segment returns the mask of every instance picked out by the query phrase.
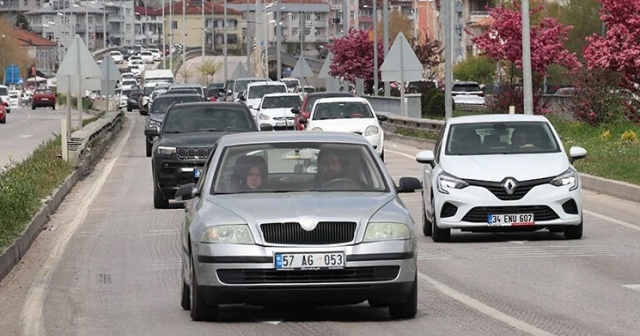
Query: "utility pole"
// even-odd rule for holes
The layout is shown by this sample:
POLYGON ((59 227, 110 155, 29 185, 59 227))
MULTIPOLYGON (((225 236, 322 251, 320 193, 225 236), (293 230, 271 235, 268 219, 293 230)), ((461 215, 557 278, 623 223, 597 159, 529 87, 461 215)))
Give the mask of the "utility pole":
POLYGON ((250 26, 251 21, 250 20, 250 0, 247 0, 247 5, 245 14, 247 23, 246 26, 246 32, 245 36, 246 42, 246 64, 248 72, 251 73, 251 65, 250 67, 251 61, 251 43, 252 41, 250 31, 251 31, 250 26))
POLYGON ((443 1, 441 4, 441 13, 444 17, 443 23, 444 25, 445 51, 445 121, 452 117, 452 81, 453 43, 453 29, 454 1, 443 1))
POLYGON ((166 69, 166 58, 165 60, 166 54, 166 36, 165 25, 166 27, 165 18, 165 0, 162 0, 162 21, 163 25, 162 30, 162 52, 163 52, 161 60, 162 60, 162 69, 166 69))
POLYGON ((170 42, 169 51, 170 51, 169 58, 169 67, 172 72, 173 70, 173 57, 174 37, 173 18, 173 14, 174 10, 173 3, 174 0, 169 0, 169 9, 170 33, 169 38, 170 42))
POLYGON ((531 51, 530 40, 530 21, 529 0, 522 0, 521 8, 522 10, 522 38, 523 60, 523 77, 524 99, 524 114, 533 114, 532 85, 531 51))
MULTIPOLYGON (((389 0, 383 0, 383 44, 384 54, 385 60, 389 50, 389 0)), ((391 95, 390 92, 391 91, 390 82, 385 82, 384 84, 385 88, 384 92, 386 97, 388 97, 391 95)), ((445 3, 445 1, 441 3, 445 3)))
POLYGON ((343 14, 343 35, 341 36, 347 36, 349 32, 350 14, 349 5, 348 7, 349 1, 347 0, 342 0, 343 14))
MULTIPOLYGON (((205 52, 206 36, 205 15, 205 3, 206 2, 202 1, 201 6, 201 25, 202 29, 201 32, 201 60, 202 64, 204 64, 205 58, 205 52)), ((212 18, 213 16, 213 3, 212 5, 212 18)), ((213 27, 212 30, 213 32, 213 27)))
POLYGON ((281 36, 282 32, 281 27, 281 13, 280 0, 276 0, 277 9, 276 16, 276 58, 277 66, 276 64, 277 79, 279 82, 282 78, 282 72, 281 49, 281 36))
POLYGON ((374 78, 373 91, 373 96, 378 96, 378 89, 379 85, 378 78, 379 69, 378 58, 378 27, 377 4, 377 0, 373 0, 373 37, 374 41, 373 45, 374 53, 373 57, 374 69, 373 80, 374 78))
MULTIPOLYGON (((186 60, 186 47, 187 43, 186 16, 186 1, 188 0, 182 0, 182 28, 183 32, 182 45, 182 60, 181 67, 185 66, 186 60)), ((186 84, 186 78, 183 78, 183 79, 186 84)))
POLYGON ((224 76, 225 86, 228 79, 228 69, 227 58, 228 54, 227 43, 227 0, 224 0, 223 21, 224 19, 223 28, 223 32, 224 38, 223 36, 224 41, 223 45, 224 63, 223 65, 224 69, 224 76))

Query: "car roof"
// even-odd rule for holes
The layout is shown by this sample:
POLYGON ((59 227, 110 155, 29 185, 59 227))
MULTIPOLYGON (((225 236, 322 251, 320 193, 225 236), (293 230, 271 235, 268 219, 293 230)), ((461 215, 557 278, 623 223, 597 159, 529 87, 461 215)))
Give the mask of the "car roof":
POLYGON ((311 132, 289 131, 281 132, 259 132, 241 133, 224 135, 218 142, 220 147, 251 144, 278 143, 292 143, 307 142, 330 143, 339 143, 365 145, 369 144, 368 140, 361 135, 355 133, 341 132, 311 132))
POLYGON ((280 93, 270 93, 263 95, 263 98, 268 97, 274 97, 291 96, 295 96, 300 97, 300 95, 296 93, 287 93, 284 92, 280 93))
POLYGON ((250 80, 256 80, 267 81, 270 79, 263 77, 245 77, 243 78, 239 78, 235 79, 235 81, 250 80))
POLYGON ((218 102, 200 101, 202 102, 197 102, 181 103, 180 106, 204 106, 225 107, 239 107, 245 111, 246 107, 243 103, 235 102, 218 102))
POLYGON ((253 87, 256 86, 287 86, 283 83, 278 81, 256 81, 258 82, 253 82, 248 84, 247 88, 253 87))
POLYGON ((483 115, 464 116, 451 118, 447 121, 450 124, 480 123, 489 122, 548 122, 548 119, 546 117, 539 115, 510 114, 509 114, 487 114, 483 115))
POLYGON ((360 97, 354 97, 348 96, 350 97, 335 97, 321 98, 317 100, 316 100, 315 104, 323 103, 344 102, 361 102, 368 103, 368 100, 364 98, 360 97))
POLYGON ((181 83, 177 84, 173 84, 172 83, 171 88, 201 88, 201 86, 197 84, 181 83))
POLYGON ((349 92, 339 92, 341 91, 333 92, 329 91, 326 91, 322 92, 318 92, 310 93, 305 97, 315 97, 319 96, 334 97, 354 97, 352 96, 354 95, 349 92))

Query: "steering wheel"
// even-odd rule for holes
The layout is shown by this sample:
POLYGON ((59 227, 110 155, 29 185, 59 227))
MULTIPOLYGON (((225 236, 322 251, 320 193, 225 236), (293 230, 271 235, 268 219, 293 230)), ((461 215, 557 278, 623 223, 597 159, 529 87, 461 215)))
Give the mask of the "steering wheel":
MULTIPOLYGON (((347 178, 337 178, 324 183, 323 187, 326 188, 342 183, 350 187, 354 187, 356 189, 361 189, 361 185, 351 179, 347 178)), ((350 188, 345 188, 348 189, 350 188)))

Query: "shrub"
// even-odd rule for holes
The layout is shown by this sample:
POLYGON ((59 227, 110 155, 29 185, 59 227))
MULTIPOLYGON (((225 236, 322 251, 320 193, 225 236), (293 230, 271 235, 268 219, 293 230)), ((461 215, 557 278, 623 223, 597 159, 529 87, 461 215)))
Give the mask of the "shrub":
POLYGON ((593 125, 605 123, 618 120, 624 117, 624 108, 622 95, 617 88, 619 81, 619 75, 608 70, 600 69, 595 69, 590 71, 582 70, 577 72, 574 77, 574 81, 573 85, 575 89, 572 95, 568 98, 568 102, 562 106, 563 110, 568 112, 578 121, 593 125))
MULTIPOLYGON (((428 105, 428 112, 427 117, 442 119, 445 118, 445 111, 446 113, 445 104, 445 93, 439 92, 434 94, 430 101, 428 105)), ((456 110, 455 109, 455 105, 452 101, 452 109, 456 110)))
MULTIPOLYGON (((88 110, 92 109, 94 105, 93 100, 87 97, 83 97, 82 102, 83 106, 82 104, 84 110, 88 110)), ((56 103, 59 105, 66 105, 67 103, 67 96, 63 94, 58 94, 56 97, 56 103)), ((71 106, 74 110, 75 109, 77 108, 77 104, 78 102, 76 97, 72 97, 71 100, 71 106)))
POLYGON ((436 88, 425 91, 421 95, 421 114, 423 118, 425 118, 429 115, 430 115, 429 105, 431 101, 434 96, 440 93, 442 93, 440 89, 436 88))

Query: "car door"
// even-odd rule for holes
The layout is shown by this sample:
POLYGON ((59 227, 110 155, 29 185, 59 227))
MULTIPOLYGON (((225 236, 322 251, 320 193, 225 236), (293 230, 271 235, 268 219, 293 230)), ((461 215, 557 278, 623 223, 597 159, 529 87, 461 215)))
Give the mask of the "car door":
POLYGON ((429 217, 433 215, 434 209, 431 208, 433 191, 433 184, 437 175, 440 170, 439 165, 442 148, 444 142, 444 135, 446 132, 447 127, 446 122, 441 129, 433 149, 434 155, 434 165, 423 165, 423 194, 424 210, 425 208, 429 217))

